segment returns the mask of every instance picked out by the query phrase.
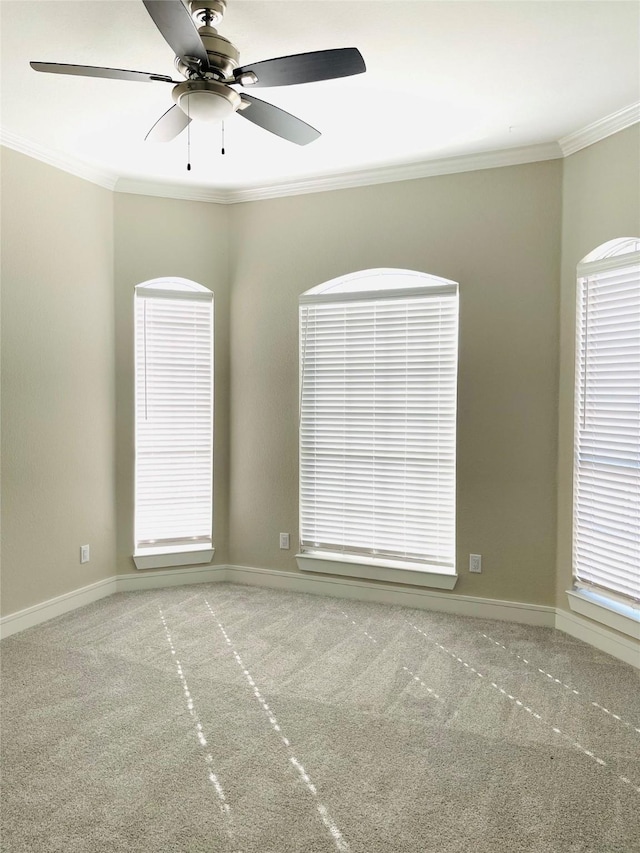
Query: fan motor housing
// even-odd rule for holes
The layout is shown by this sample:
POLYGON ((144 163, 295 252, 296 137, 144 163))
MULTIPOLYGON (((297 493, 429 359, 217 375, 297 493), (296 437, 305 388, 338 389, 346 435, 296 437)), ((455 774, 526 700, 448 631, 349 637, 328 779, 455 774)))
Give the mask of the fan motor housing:
MULTIPOLYGON (((210 69, 217 76, 224 78, 231 77, 235 68, 239 66, 239 51, 229 40, 219 34, 213 26, 201 26, 198 30, 208 57, 210 69)), ((179 57, 176 57, 176 67, 183 76, 189 76, 194 72, 181 61, 179 57)))
POLYGON ((172 90, 172 95, 177 105, 192 119, 211 121, 222 121, 238 109, 241 104, 241 98, 239 94, 228 86, 217 81, 192 79, 179 84, 172 90))

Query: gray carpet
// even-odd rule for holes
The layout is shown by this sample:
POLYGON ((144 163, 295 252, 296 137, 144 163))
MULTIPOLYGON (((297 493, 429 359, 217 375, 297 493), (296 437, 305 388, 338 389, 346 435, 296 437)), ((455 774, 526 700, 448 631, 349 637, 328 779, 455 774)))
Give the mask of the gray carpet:
POLYGON ((640 850, 640 672, 578 641, 549 629, 223 584, 119 594, 9 638, 2 642, 2 852, 91 853, 98 851, 177 851, 181 853, 520 853, 632 853, 640 850))

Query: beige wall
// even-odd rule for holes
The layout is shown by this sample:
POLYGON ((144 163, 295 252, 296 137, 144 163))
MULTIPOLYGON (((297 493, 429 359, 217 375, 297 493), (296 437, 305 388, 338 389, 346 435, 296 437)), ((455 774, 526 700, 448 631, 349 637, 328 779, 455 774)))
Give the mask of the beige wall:
POLYGON ((457 548, 460 577, 455 593, 552 605, 555 590, 558 321, 562 162, 554 161, 399 183, 235 205, 230 210, 232 242, 231 273, 231 428, 230 563, 295 571, 295 543, 298 537, 297 434, 298 401, 297 300, 300 292, 334 277, 363 268, 400 267, 432 273, 460 282, 460 325, 457 548), (483 554, 483 575, 468 575, 468 553, 483 554), (292 533, 292 550, 279 551, 278 532, 292 533))
POLYGON ((212 204, 115 193, 115 270, 117 413, 117 573, 135 572, 133 560, 134 419, 133 348, 133 305, 134 287, 143 281, 164 276, 177 276, 193 280, 214 291, 215 396, 214 405, 214 563, 227 563, 229 450, 228 417, 229 408, 228 359, 229 355, 228 228, 227 208, 212 204))
POLYGON ((113 193, 10 150, 2 148, 2 613, 12 613, 112 575, 115 555, 113 300, 113 193), (80 565, 79 545, 91 544, 91 562, 80 565))
POLYGON ((383 266, 416 269, 459 281, 461 297, 458 462, 458 593, 564 606, 564 591, 570 583, 571 480, 574 290, 575 265, 586 253, 609 238, 640 234, 639 130, 637 126, 561 160, 226 207, 110 192, 3 148, 2 343, 3 613, 12 612, 132 568, 133 424, 133 286, 164 274, 188 277, 214 290, 216 315, 215 562, 296 570, 294 556, 298 530, 297 453, 298 380, 297 299, 301 291, 353 270, 383 266), (467 574, 468 553, 483 554, 483 575, 467 574), (91 563, 80 566, 77 548, 88 541, 93 549, 91 563), (278 550, 278 532, 292 533, 292 550, 278 550), (560 396, 560 445, 556 439, 560 396), (556 582, 556 484, 558 488, 556 582), (562 234, 562 290, 559 279, 562 234))
POLYGON ((572 580, 572 488, 575 329, 576 265, 585 255, 605 242, 618 237, 640 237, 640 126, 636 125, 580 151, 564 160, 563 177, 562 264, 560 326, 561 351, 559 381, 558 532, 557 563, 557 607, 567 608, 566 590, 570 588, 572 580))

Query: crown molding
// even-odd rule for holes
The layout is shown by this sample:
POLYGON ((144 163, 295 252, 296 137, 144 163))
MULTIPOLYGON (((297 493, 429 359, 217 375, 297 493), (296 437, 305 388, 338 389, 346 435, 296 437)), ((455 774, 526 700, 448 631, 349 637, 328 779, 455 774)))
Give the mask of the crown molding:
POLYGON ((636 102, 620 110, 594 122, 579 130, 560 138, 558 142, 564 158, 565 157, 606 138, 635 124, 640 122, 640 102, 636 102))
POLYGON ((301 180, 277 182, 253 188, 221 190, 131 179, 119 179, 115 187, 115 192, 130 193, 223 204, 230 204, 373 185, 384 183, 413 180, 421 178, 514 165, 560 158, 562 154, 557 143, 544 144, 482 153, 367 170, 356 170, 301 180))
POLYGON ((557 159, 563 157, 558 144, 550 143, 453 157, 394 166, 344 172, 297 181, 281 182, 254 188, 233 190, 229 194, 228 203, 236 203, 366 186, 394 182, 407 181, 430 177, 557 159))
POLYGON ((106 170, 98 168, 71 155, 60 152, 30 141, 4 129, 0 129, 0 144, 11 149, 95 184, 110 190, 114 190, 117 180, 117 176, 106 170))
POLYGON ((153 181, 131 178, 119 178, 115 184, 114 191, 118 193, 125 193, 208 203, 226 204, 230 203, 232 192, 213 188, 198 186, 165 183, 158 181, 153 181))

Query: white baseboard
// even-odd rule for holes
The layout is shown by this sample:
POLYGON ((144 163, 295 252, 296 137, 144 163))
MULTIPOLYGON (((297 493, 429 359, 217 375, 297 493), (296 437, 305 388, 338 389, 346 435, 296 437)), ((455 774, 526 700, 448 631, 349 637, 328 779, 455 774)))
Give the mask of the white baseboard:
POLYGON ((108 578, 8 615, 0 619, 0 639, 32 627, 113 594, 117 591, 117 578, 113 576, 108 578))
POLYGON ((404 606, 419 609, 433 610, 485 619, 496 619, 546 627, 555 627, 555 607, 466 596, 403 586, 383 585, 366 581, 266 569, 232 565, 227 567, 230 582, 378 603, 404 606))
POLYGON ((116 592, 128 592, 198 583, 228 582, 356 600, 439 611, 485 619, 498 619, 545 627, 553 627, 555 623, 555 607, 448 594, 436 591, 392 585, 383 585, 363 580, 314 575, 255 567, 218 565, 151 571, 140 571, 124 575, 118 575, 0 619, 0 638, 41 623, 69 611, 116 592))
POLYGON ((543 627, 553 627, 579 639, 633 666, 640 668, 640 644, 576 614, 549 606, 465 596, 417 588, 379 584, 365 581, 235 565, 218 565, 153 571, 138 571, 131 574, 117 575, 0 618, 0 638, 9 636, 117 592, 127 592, 199 583, 228 582, 370 602, 437 611, 485 619, 496 619, 543 627))
POLYGON ((219 582, 227 579, 227 567, 223 565, 154 571, 140 571, 130 574, 113 576, 0 618, 0 639, 37 625, 115 593, 135 591, 197 583, 219 582))
POLYGON ((186 584, 219 582, 228 580, 228 567, 223 564, 170 569, 137 571, 129 574, 115 576, 117 592, 128 592, 184 585, 186 584))
POLYGON ((556 611, 555 628, 585 642, 594 647, 635 667, 640 669, 640 643, 631 638, 619 634, 604 626, 571 612, 558 608, 556 611))

